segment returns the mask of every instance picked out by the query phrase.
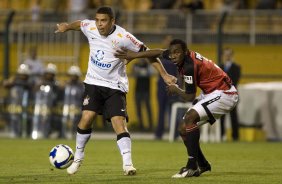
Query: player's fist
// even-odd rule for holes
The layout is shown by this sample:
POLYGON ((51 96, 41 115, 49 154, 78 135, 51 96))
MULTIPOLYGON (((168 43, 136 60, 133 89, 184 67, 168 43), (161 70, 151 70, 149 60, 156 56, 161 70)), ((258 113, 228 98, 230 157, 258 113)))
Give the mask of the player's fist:
POLYGON ((68 30, 68 23, 59 23, 61 24, 57 24, 57 31, 56 29, 55 33, 64 32, 68 30))
POLYGON ((177 78, 176 77, 172 75, 167 74, 163 76, 164 82, 168 85, 175 84, 177 82, 177 78))

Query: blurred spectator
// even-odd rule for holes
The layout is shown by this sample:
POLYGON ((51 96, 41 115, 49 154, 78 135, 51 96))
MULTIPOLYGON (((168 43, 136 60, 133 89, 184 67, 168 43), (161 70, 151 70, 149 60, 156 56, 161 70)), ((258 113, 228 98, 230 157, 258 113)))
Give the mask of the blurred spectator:
POLYGON ((38 22, 40 19, 41 7, 40 9, 41 0, 35 0, 33 4, 31 6, 31 18, 32 22, 38 22))
POLYGON ((8 123, 9 121, 8 127, 10 132, 10 136, 13 137, 20 137, 23 135, 27 135, 29 131, 28 132, 29 123, 27 113, 29 98, 31 91, 33 85, 32 84, 29 79, 30 70, 29 69, 27 65, 23 64, 22 64, 18 67, 16 75, 7 80, 3 81, 3 86, 9 90, 8 96, 6 101, 7 107, 6 106, 8 117, 8 123))
POLYGON ((276 6, 277 0, 258 0, 256 7, 256 9, 276 9, 276 6))
POLYGON ((140 131, 145 130, 144 124, 144 120, 142 114, 142 106, 144 105, 146 109, 148 120, 149 130, 152 130, 153 126, 152 114, 151 105, 150 93, 151 89, 150 85, 151 79, 152 73, 153 75, 153 70, 145 59, 140 59, 134 64, 133 69, 133 75, 136 79, 135 96, 135 100, 137 113, 139 126, 140 131))
POLYGON ((86 19, 88 18, 87 11, 89 7, 89 0, 69 0, 68 5, 69 13, 68 11, 69 17, 69 22, 72 22, 76 20, 81 20, 86 19))
MULTIPOLYGON (((237 86, 241 76, 241 67, 237 64, 235 62, 233 56, 233 50, 230 48, 225 48, 223 52, 223 65, 220 65, 220 66, 231 79, 233 83, 233 84, 237 89, 237 86)), ((232 137, 234 141, 240 140, 239 139, 239 125, 237 111, 237 105, 230 113, 231 122, 232 130, 232 137)), ((225 138, 225 115, 221 117, 221 136, 224 141, 225 138)))
POLYGON ((81 117, 81 104, 83 96, 84 88, 84 86, 80 79, 81 75, 80 67, 76 66, 71 66, 68 70, 67 75, 68 73, 68 80, 65 86, 64 87, 64 91, 62 117, 62 137, 71 138, 73 138, 79 121, 81 117))
POLYGON ((59 85, 58 81, 56 79, 57 72, 57 68, 55 64, 49 63, 45 69, 41 80, 36 86, 34 105, 33 124, 32 138, 35 139, 45 137, 43 138, 52 137, 62 137, 62 124, 61 120, 62 98, 62 89, 59 85))
POLYGON ((29 49, 29 55, 27 59, 23 62, 24 64, 28 65, 30 71, 31 77, 31 78, 35 83, 39 81, 39 77, 43 74, 44 68, 44 67, 41 60, 37 58, 37 47, 34 46, 29 49))
MULTIPOLYGON (((160 140, 161 140, 165 131, 166 125, 168 125, 168 124, 170 117, 171 104, 176 101, 177 97, 173 96, 169 96, 166 91, 166 85, 162 78, 160 76, 157 83, 158 86, 157 90, 158 106, 159 111, 158 114, 158 121, 157 126, 155 132, 155 139, 160 140)), ((162 63, 167 72, 171 75, 177 76, 177 70, 176 65, 175 65, 167 59, 161 58, 162 63)), ((173 37, 169 35, 164 38, 162 45, 163 48, 168 48, 169 44, 173 37)))

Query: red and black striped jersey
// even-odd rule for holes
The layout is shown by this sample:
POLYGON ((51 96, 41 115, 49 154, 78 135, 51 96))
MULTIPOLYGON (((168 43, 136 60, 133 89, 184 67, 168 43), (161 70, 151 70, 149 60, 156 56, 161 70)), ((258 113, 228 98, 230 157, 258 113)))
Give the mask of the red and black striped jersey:
POLYGON ((213 61, 206 58, 202 56, 202 55, 198 53, 193 51, 189 51, 186 56, 183 64, 179 69, 180 76, 182 76, 184 80, 185 84, 185 92, 189 94, 190 93, 196 93, 197 87, 197 86, 202 90, 204 94, 207 94, 212 92, 216 90, 228 90, 231 86, 232 85, 232 81, 223 70, 218 67, 213 61))

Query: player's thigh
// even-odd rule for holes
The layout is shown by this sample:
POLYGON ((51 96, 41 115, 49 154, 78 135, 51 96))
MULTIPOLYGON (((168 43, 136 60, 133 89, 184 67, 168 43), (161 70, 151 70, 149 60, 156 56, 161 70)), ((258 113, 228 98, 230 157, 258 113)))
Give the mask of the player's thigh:
POLYGON ((119 116, 121 116, 125 118, 127 122, 128 118, 126 101, 126 98, 125 93, 122 92, 118 90, 114 90, 114 93, 110 96, 109 96, 105 102, 104 106, 105 106, 104 110, 104 114, 106 118, 108 121, 112 120, 112 117, 119 116))
POLYGON ((104 106, 105 99, 104 98, 100 91, 100 89, 103 87, 99 86, 87 84, 84 84, 85 86, 84 94, 83 95, 82 110, 85 111, 93 111, 93 112, 101 114, 103 110, 104 106))
POLYGON ((87 129, 92 127, 92 123, 95 118, 97 115, 97 113, 93 111, 87 110, 83 110, 82 113, 82 115, 78 125, 79 128, 83 129, 87 129))
POLYGON ((222 93, 214 93, 210 94, 205 96, 205 97, 192 107, 192 108, 198 112, 200 119, 200 121, 212 121, 212 122, 219 118, 223 115, 228 113, 234 107, 234 103, 232 102, 230 102, 230 97, 227 96, 222 93))

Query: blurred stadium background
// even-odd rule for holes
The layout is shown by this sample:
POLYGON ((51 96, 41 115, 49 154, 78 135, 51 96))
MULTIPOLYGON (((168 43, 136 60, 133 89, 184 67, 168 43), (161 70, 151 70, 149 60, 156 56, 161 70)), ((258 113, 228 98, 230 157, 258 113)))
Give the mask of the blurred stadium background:
MULTIPOLYGON (((101 5, 108 5, 113 7, 117 14, 117 23, 133 34, 152 48, 162 47, 162 40, 168 35, 186 40, 189 48, 199 52, 217 63, 220 62, 220 49, 229 46, 235 51, 235 61, 242 66, 242 77, 239 84, 244 89, 244 85, 259 82, 259 87, 254 90, 259 91, 264 88, 266 83, 282 81, 282 20, 281 1, 266 1, 270 3, 275 2, 275 7, 259 6, 260 0, 233 1, 221 0, 203 0, 204 9, 192 11, 182 5, 192 2, 189 0, 178 1, 124 0, 91 0, 87 1, 81 0, 80 4, 87 3, 82 12, 78 12, 70 6, 71 0, 0 0, 0 77, 1 81, 15 74, 19 65, 27 58, 29 48, 35 45, 38 49, 38 57, 46 64, 51 62, 57 65, 58 69, 57 80, 65 81, 67 69, 72 65, 78 65, 81 69, 82 73, 85 74, 87 67, 89 47, 87 41, 80 32, 71 32, 55 35, 56 23, 67 22, 77 19, 92 18, 97 7, 101 5)), ((274 97, 270 106, 264 102, 255 105, 257 111, 244 108, 244 100, 241 99, 239 111, 241 127, 241 140, 251 141, 271 139, 276 140, 282 140, 282 126, 281 119, 282 109, 279 104, 279 97, 272 92, 282 83, 276 83, 269 86, 270 96, 274 97), (269 113, 264 116, 273 116, 272 118, 259 119, 265 117, 260 113, 269 113), (244 117, 249 115, 248 109, 256 116, 254 117, 244 117), (265 124, 271 124, 270 130, 265 130, 265 124), (274 133, 273 138, 265 134, 274 133)), ((134 94, 135 78, 129 74, 130 86, 130 91, 128 95, 128 111, 130 119, 129 128, 138 131, 137 126, 138 122, 135 109, 134 94)), ((1 86, 1 114, 0 131, 4 133, 8 131, 7 127, 6 112, 4 101, 9 91, 1 86)), ((151 93, 153 116, 153 124, 156 125, 158 114, 156 92, 156 83, 158 76, 154 74, 151 81, 151 93)), ((248 105, 254 105, 254 101, 258 101, 269 95, 259 93, 257 97, 248 101, 248 105)), ((96 125, 98 130, 104 131, 106 129, 103 125, 102 119, 98 119, 96 125)), ((132 73, 132 64, 128 64, 128 74, 132 73)), ((246 100, 256 95, 254 91, 246 100)), ((144 111, 144 118, 147 118, 144 111)))

